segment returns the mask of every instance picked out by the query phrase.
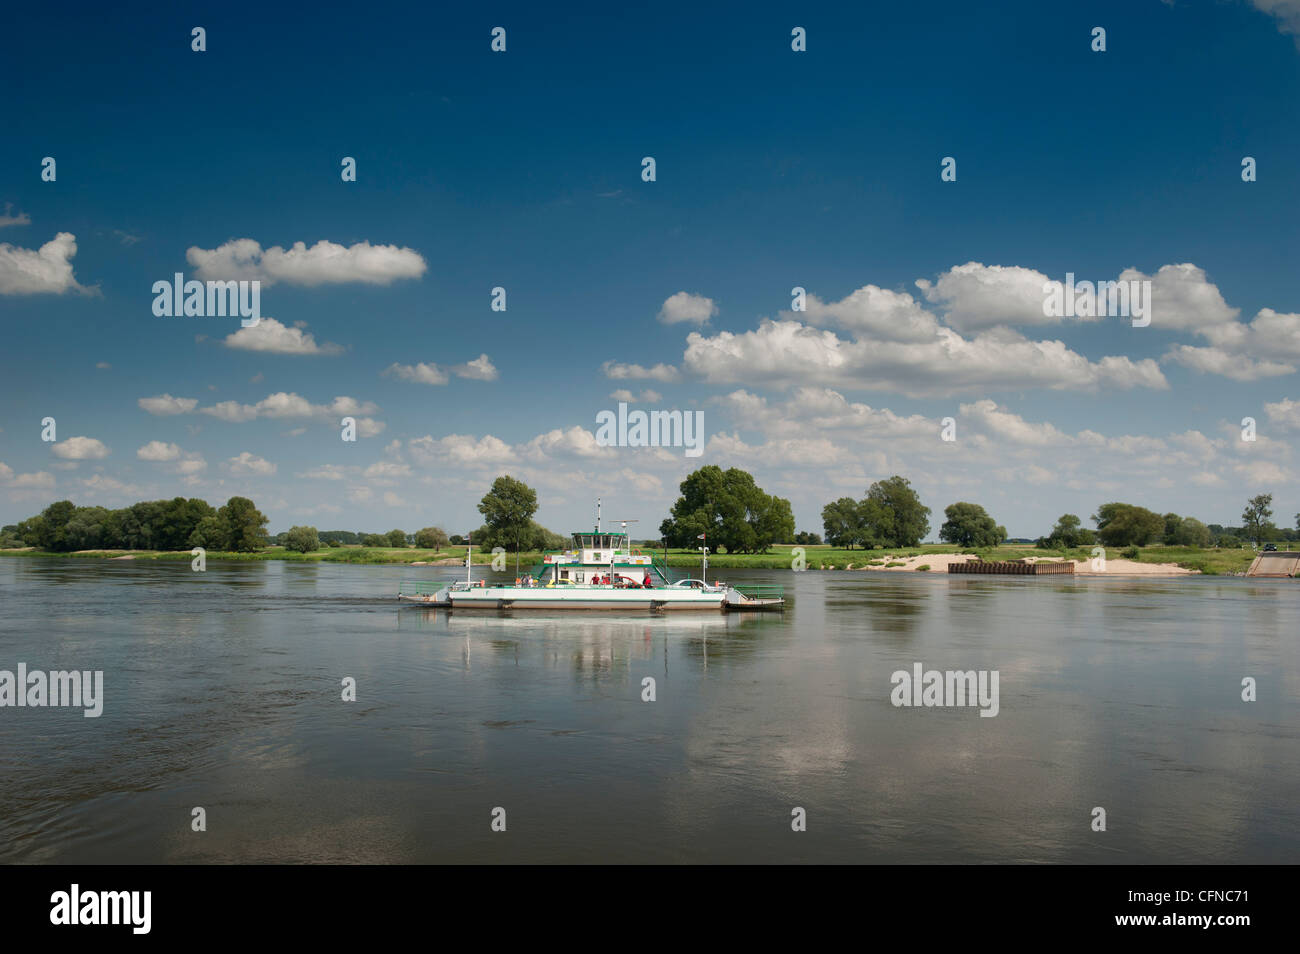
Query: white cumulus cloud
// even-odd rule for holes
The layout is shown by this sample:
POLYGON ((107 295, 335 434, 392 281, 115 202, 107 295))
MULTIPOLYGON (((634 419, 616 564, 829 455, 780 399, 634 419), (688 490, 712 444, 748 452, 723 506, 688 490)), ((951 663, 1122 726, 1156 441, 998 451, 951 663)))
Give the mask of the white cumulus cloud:
POLYGON ((232 474, 243 476, 269 476, 274 474, 277 468, 275 464, 245 450, 237 456, 229 459, 227 463, 232 474))
POLYGON ((950 327, 960 331, 977 331, 1001 325, 1011 326, 1053 324, 1063 321, 1060 317, 1049 317, 1044 306, 1047 293, 1044 288, 1050 281, 1047 275, 1032 269, 1018 266, 988 266, 974 261, 949 269, 933 282, 918 280, 916 284, 928 301, 944 308, 944 321, 950 327))
POLYGON ((263 317, 254 325, 240 328, 224 339, 225 346, 232 349, 291 355, 333 355, 342 353, 344 349, 338 344, 330 343, 318 344, 312 334, 299 327, 289 327, 272 318, 263 317))
POLYGON ((287 249, 277 245, 264 250, 256 240, 244 238, 229 241, 211 251, 192 246, 187 252, 187 260, 200 280, 259 280, 268 286, 276 282, 304 286, 314 286, 355 282, 387 286, 396 280, 421 277, 427 268, 424 258, 413 249, 391 245, 371 245, 367 240, 347 247, 322 239, 310 247, 300 240, 287 249))
MULTIPOLYGON (((342 416, 368 415, 376 413, 380 408, 372 402, 363 402, 349 396, 337 396, 328 405, 317 405, 294 392, 276 392, 253 404, 245 404, 235 401, 218 402, 213 405, 198 408, 198 412, 231 423, 241 423, 257 419, 290 419, 313 418, 323 421, 329 420, 336 424, 342 416)), ((380 422, 370 421, 368 426, 373 429, 376 425, 379 429, 361 436, 372 436, 385 426, 380 422)), ((362 421, 358 419, 358 434, 362 433, 362 421)))
POLYGON ((55 487, 55 477, 47 472, 41 471, 13 476, 7 483, 8 488, 18 490, 49 490, 55 487))
POLYGON ((518 458, 515 452, 507 443, 492 435, 488 435, 478 438, 468 435, 453 434, 436 439, 429 435, 410 440, 407 446, 412 455, 421 463, 452 463, 470 466, 492 465, 509 462, 518 458))
POLYGON ((447 384, 451 375, 467 379, 485 381, 495 380, 500 375, 487 354, 481 354, 478 358, 466 363, 443 368, 434 363, 425 362, 409 365, 394 363, 382 373, 386 376, 409 382, 438 386, 447 384))
POLYGON ((157 462, 165 462, 177 460, 181 455, 181 449, 175 444, 152 440, 138 449, 136 453, 137 458, 144 461, 157 462))
POLYGON ((0 214, 0 228, 15 226, 25 226, 31 223, 30 216, 25 213, 20 212, 16 215, 12 214, 12 210, 13 206, 11 202, 6 202, 4 214, 0 214))
POLYGON ((192 412, 198 405, 197 399, 187 398, 177 398, 167 394, 163 394, 152 397, 138 399, 138 406, 151 414, 159 416, 167 416, 183 414, 192 412))
POLYGON ((452 370, 459 377, 475 380, 492 381, 498 379, 499 373, 487 354, 483 353, 477 358, 464 364, 455 366, 452 370))
POLYGON ((830 384, 838 386, 897 391, 912 396, 1004 389, 1010 386, 1047 388, 1055 390, 1142 387, 1164 389, 1169 385, 1152 359, 1133 360, 1122 356, 1107 356, 1094 363, 1057 340, 1033 341, 1005 329, 966 339, 951 329, 939 328, 932 340, 908 342, 840 338, 833 331, 812 328, 795 321, 767 320, 755 330, 738 334, 724 331, 710 338, 694 331, 688 336, 683 366, 709 382, 742 384, 758 378, 772 384, 799 385, 830 384))
POLYGON ((0 294, 13 295, 50 293, 59 295, 69 291, 90 292, 76 281, 71 260, 76 255, 77 249, 75 235, 61 231, 36 251, 0 242, 0 294))
POLYGON ((106 458, 110 453, 110 449, 97 439, 81 436, 77 436, 54 444, 51 448, 52 453, 56 456, 66 460, 89 460, 106 458))
POLYGON ((1290 429, 1300 429, 1300 401, 1295 401, 1285 398, 1275 403, 1267 403, 1263 406, 1270 421, 1290 429))
POLYGON ((615 380, 625 380, 648 379, 664 382, 674 381, 679 377, 679 373, 675 367, 661 363, 649 368, 644 367, 638 364, 629 364, 610 361, 605 361, 601 367, 602 372, 608 378, 615 380))
POLYGON ((1251 4, 1257 9, 1274 17, 1278 20, 1278 28, 1282 33, 1297 35, 1297 46, 1300 47, 1300 0, 1250 0, 1251 4))
POLYGON ((659 321, 666 324, 674 324, 686 322, 701 325, 708 322, 710 318, 718 313, 718 309, 713 299, 681 291, 674 294, 664 301, 657 316, 659 321))
POLYGON ((413 365, 392 364, 385 370, 384 374, 404 381, 438 386, 448 384, 449 378, 447 373, 435 364, 421 362, 413 365))

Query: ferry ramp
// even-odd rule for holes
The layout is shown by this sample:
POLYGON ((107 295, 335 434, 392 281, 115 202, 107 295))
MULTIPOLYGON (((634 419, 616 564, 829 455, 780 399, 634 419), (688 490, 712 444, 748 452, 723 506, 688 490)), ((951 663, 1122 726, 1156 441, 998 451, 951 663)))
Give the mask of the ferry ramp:
POLYGON ((1300 551, 1277 551, 1275 552, 1261 552, 1257 554, 1246 575, 1250 577, 1275 578, 1294 577, 1300 570, 1300 551))

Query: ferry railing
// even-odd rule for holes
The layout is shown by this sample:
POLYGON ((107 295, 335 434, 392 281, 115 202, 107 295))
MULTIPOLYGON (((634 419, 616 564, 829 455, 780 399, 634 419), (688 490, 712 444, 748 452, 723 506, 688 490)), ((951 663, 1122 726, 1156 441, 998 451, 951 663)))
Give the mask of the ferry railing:
POLYGON ((756 599, 777 598, 784 599, 784 585, 776 584, 736 584, 731 587, 739 593, 749 598, 756 599))
POLYGON ((661 579, 668 583, 674 582, 674 578, 670 570, 665 561, 656 558, 654 554, 651 554, 652 563, 652 567, 657 570, 660 575, 661 579))
POLYGON ((400 581, 399 586, 399 596, 427 596, 434 595, 449 585, 445 582, 419 581, 400 581))

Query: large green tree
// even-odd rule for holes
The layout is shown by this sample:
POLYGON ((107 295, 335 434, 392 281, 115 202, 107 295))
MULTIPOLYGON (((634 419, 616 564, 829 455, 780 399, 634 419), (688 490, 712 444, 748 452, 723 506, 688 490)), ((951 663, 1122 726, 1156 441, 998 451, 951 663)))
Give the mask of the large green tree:
POLYGON ((669 546, 693 548, 700 545, 699 536, 706 535, 707 545, 715 551, 748 553, 765 552, 775 543, 788 541, 794 537, 794 521, 789 501, 766 493, 758 487, 752 475, 738 468, 723 470, 715 465, 707 465, 691 473, 680 484, 681 497, 673 505, 670 517, 661 523, 660 532, 669 546))
POLYGON ((941 539, 964 548, 997 546, 1006 538, 1005 528, 999 526, 981 505, 965 502, 957 502, 945 508, 946 522, 941 526, 939 534, 941 539))
POLYGON ((24 546, 41 549, 44 535, 44 519, 40 514, 21 521, 17 524, 17 534, 24 546))
POLYGON ((1162 516, 1145 508, 1119 502, 1102 504, 1092 518, 1097 525, 1097 535, 1103 545, 1110 547, 1120 547, 1133 545, 1142 546, 1162 540, 1165 529, 1165 521, 1162 516))
POLYGON ((416 546, 423 549, 440 550, 448 544, 448 535, 441 527, 427 527, 419 530, 415 535, 416 546))
POLYGON ((1212 536, 1210 529, 1203 522, 1191 517, 1183 517, 1179 522, 1173 533, 1172 538, 1166 537, 1166 543, 1177 546, 1190 547, 1207 547, 1211 544, 1212 536))
MULTIPOLYGON (((532 525, 532 518, 538 507, 536 491, 509 475, 504 475, 497 478, 478 506, 479 512, 484 515, 486 527, 497 542, 491 544, 519 550, 527 542, 532 525)), ((485 545, 486 541, 475 538, 474 544, 485 545)))
POLYGON ((222 518, 215 513, 203 518, 192 532, 187 542, 190 548, 199 547, 209 550, 219 551, 228 549, 227 544, 228 537, 225 524, 222 518))
POLYGON ((163 517, 164 501, 142 501, 128 507, 120 512, 120 528, 122 547, 129 549, 162 549, 154 540, 161 537, 160 531, 163 517))
POLYGON ((1163 515, 1164 529, 1162 536, 1163 542, 1168 545, 1172 545, 1175 538, 1176 538, 1183 519, 1178 514, 1170 512, 1163 515))
POLYGON ((283 544, 287 550, 303 553, 307 553, 320 549, 321 544, 318 531, 315 527, 305 526, 294 526, 283 535, 283 544))
POLYGON ((53 552, 69 550, 66 539, 66 528, 76 511, 75 503, 65 500, 51 504, 43 511, 34 527, 35 538, 33 545, 42 550, 53 552))
POLYGON ((225 535, 225 547, 231 551, 238 552, 253 552, 265 546, 267 542, 265 526, 269 521, 248 498, 236 496, 230 498, 217 513, 225 535))
POLYGON ((161 524, 156 533, 156 546, 160 549, 177 550, 186 549, 191 535, 203 519, 215 515, 217 511, 202 499, 176 497, 162 506, 161 524))
POLYGON ((1274 514, 1271 508, 1272 494, 1264 494, 1251 498, 1242 514, 1243 528, 1246 532, 1247 538, 1257 543, 1263 540, 1271 538, 1276 529, 1269 519, 1274 514))
POLYGON ((822 513, 824 533, 826 542, 833 547, 850 549, 863 544, 865 532, 863 524, 860 502, 848 497, 842 497, 824 506, 822 513))
POLYGON ((872 546, 899 547, 915 547, 928 534, 930 509, 922 504, 920 498, 907 479, 897 475, 872 484, 862 504, 862 521, 866 538, 872 546))
POLYGON ((765 499, 764 504, 752 519, 756 538, 756 548, 765 552, 774 543, 787 543, 792 541, 795 536, 795 521, 789 499, 764 494, 765 499))
POLYGON ((1067 513, 1062 515, 1052 529, 1048 537, 1039 541, 1039 545, 1059 549, 1070 549, 1080 546, 1091 546, 1095 541, 1095 536, 1092 530, 1083 527, 1081 519, 1076 515, 1067 513))
POLYGON ((66 548, 71 551, 113 547, 111 531, 106 531, 105 525, 109 520, 112 512, 102 507, 78 507, 64 528, 64 541, 66 548))

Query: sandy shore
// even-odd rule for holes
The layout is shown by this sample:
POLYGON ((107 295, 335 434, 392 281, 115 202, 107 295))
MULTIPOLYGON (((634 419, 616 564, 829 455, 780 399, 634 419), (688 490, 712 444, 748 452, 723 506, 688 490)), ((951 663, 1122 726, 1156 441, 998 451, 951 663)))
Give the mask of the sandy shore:
MULTIPOLYGON (((1091 561, 1075 561, 1075 574, 1081 576, 1180 576, 1196 574, 1200 571, 1187 569, 1171 563, 1167 564, 1146 563, 1119 558, 1106 559, 1105 572, 1093 571, 1091 561)), ((889 567, 885 565, 871 566, 854 563, 849 565, 854 571, 917 572, 919 567, 928 565, 930 572, 947 574, 949 563, 963 563, 977 559, 973 554, 930 554, 907 558, 872 553, 871 560, 883 560, 885 564, 897 562, 902 566, 889 567)), ((1062 557, 1043 558, 1041 562, 1062 562, 1062 557)))

